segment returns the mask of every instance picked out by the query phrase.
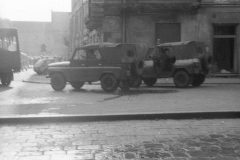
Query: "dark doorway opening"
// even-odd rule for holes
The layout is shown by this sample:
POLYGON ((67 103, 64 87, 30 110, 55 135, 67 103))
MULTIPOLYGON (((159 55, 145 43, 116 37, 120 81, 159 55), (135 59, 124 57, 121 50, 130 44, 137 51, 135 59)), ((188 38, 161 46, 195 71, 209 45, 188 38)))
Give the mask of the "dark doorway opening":
POLYGON ((177 42, 181 41, 181 27, 180 23, 157 23, 156 26, 156 44, 159 38, 160 42, 159 43, 173 42, 177 42))
POLYGON ((213 73, 233 73, 235 72, 234 67, 234 51, 235 45, 234 47, 236 35, 236 25, 224 24, 220 24, 222 25, 214 25, 213 48, 213 56, 214 62, 213 73))

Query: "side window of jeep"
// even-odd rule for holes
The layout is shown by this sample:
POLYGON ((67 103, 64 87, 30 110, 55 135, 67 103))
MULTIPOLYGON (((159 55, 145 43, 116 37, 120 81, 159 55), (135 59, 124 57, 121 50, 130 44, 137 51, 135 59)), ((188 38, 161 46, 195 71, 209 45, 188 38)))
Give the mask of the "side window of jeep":
POLYGON ((73 56, 73 60, 86 60, 86 51, 84 50, 77 50, 74 57, 73 56))
POLYGON ((101 59, 101 55, 99 51, 97 50, 88 50, 87 53, 88 55, 88 59, 91 60, 100 60, 101 59))

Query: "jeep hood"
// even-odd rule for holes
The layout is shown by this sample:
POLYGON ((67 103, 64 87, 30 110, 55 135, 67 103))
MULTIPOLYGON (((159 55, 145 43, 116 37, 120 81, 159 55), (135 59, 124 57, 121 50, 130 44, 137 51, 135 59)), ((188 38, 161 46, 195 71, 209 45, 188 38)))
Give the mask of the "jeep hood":
POLYGON ((70 63, 69 61, 64 61, 66 62, 58 62, 49 64, 48 67, 67 67, 71 64, 70 63))

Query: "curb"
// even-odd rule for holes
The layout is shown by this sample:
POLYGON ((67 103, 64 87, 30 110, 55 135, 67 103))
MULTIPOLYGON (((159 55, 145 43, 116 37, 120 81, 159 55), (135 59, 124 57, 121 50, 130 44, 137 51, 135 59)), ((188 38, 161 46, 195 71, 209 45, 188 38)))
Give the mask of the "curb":
POLYGON ((6 124, 13 123, 11 124, 28 123, 52 123, 73 122, 88 122, 109 121, 116 121, 137 120, 177 120, 198 119, 236 119, 240 118, 240 111, 229 111, 227 112, 199 112, 177 113, 164 113, 156 114, 158 113, 139 114, 135 114, 113 115, 59 115, 53 116, 55 115, 45 116, 20 116, 16 117, 12 116, 0 117, 0 124, 6 124))
POLYGON ((28 81, 22 80, 22 82, 29 83, 42 84, 51 84, 49 82, 45 82, 35 81, 28 81))

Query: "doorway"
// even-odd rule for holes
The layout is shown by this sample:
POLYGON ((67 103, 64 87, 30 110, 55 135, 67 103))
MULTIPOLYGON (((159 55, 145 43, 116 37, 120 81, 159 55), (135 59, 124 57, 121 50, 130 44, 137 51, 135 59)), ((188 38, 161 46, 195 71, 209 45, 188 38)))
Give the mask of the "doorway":
POLYGON ((234 57, 235 49, 236 29, 236 25, 232 24, 214 24, 213 27, 213 33, 214 31, 213 40, 213 65, 213 73, 236 73, 236 71, 234 67, 234 57))

